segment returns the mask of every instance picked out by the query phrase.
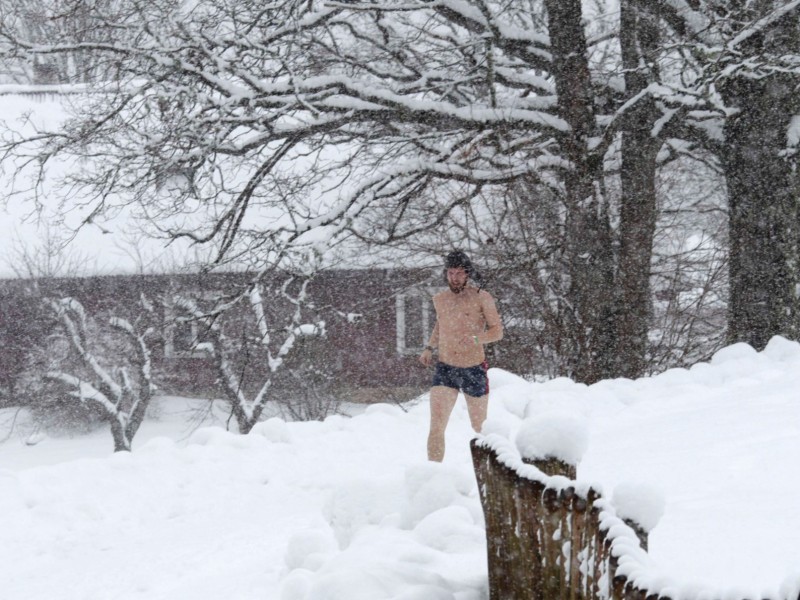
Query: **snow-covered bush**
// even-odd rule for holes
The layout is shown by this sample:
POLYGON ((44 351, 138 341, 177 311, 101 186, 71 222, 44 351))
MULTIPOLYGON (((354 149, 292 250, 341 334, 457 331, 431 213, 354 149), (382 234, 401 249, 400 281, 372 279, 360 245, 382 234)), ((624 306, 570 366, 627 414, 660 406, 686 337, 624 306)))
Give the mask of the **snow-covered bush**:
POLYGON ((77 401, 57 383, 50 381, 41 381, 35 388, 38 392, 38 399, 29 406, 34 419, 38 426, 52 435, 58 436, 63 435, 69 436, 86 434, 99 429, 105 426, 105 413, 98 405, 77 401))

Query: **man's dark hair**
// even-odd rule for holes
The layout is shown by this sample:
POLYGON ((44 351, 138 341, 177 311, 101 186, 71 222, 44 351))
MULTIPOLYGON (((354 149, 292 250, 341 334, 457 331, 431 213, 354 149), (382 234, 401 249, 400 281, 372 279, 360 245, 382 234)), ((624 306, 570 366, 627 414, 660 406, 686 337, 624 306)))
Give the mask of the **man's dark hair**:
POLYGON ((467 254, 460 250, 454 250, 447 254, 445 258, 445 269, 456 268, 463 268, 469 277, 473 275, 473 265, 467 254))
POLYGON ((447 282, 447 269, 454 268, 463 268, 470 279, 476 283, 479 291, 485 287, 485 282, 480 273, 476 270, 467 254, 461 250, 454 250, 447 254, 445 258, 444 278, 447 282))

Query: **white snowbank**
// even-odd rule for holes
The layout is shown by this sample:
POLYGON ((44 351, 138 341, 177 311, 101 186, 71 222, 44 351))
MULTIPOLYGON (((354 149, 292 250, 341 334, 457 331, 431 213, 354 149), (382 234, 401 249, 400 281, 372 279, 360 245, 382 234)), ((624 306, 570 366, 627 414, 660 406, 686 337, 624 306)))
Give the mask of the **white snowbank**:
MULTIPOLYGON (((47 437, 33 447, 16 434, 0 445, 0 577, 3 600, 165 599, 398 600, 483 600, 487 595, 484 524, 468 447, 472 433, 463 400, 458 403, 448 430, 445 464, 430 464, 424 459, 429 409, 424 401, 404 409, 389 405, 373 405, 355 418, 331 418, 321 423, 292 423, 270 418, 245 437, 222 430, 225 414, 218 414, 216 425, 189 433, 190 413, 164 406, 144 424, 131 452, 110 456, 110 435, 104 431, 74 439, 47 437)), ((795 462, 800 453, 800 404, 795 397, 800 384, 800 345, 776 337, 761 354, 736 345, 719 353, 708 363, 636 381, 616 380, 585 387, 563 379, 532 385, 493 368, 486 438, 519 461, 519 453, 510 440, 543 437, 524 432, 526 425, 564 414, 588 427, 588 445, 578 467, 580 486, 601 484, 603 490, 616 490, 606 509, 620 554, 620 569, 642 585, 680 600, 764 598, 796 598, 800 589, 800 515, 795 506, 800 489, 795 462), (618 514, 650 527, 648 556, 639 549, 636 535, 613 515, 618 514)), ((584 444, 566 443, 558 437, 552 444, 574 451, 584 444)), ((561 426, 571 436, 580 428, 561 426)))

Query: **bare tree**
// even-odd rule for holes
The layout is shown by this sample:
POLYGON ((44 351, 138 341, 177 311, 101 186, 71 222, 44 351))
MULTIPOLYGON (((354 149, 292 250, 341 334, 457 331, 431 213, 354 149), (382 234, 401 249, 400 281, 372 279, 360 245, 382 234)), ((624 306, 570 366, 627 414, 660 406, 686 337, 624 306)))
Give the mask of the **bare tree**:
MULTIPOLYGON (((292 389, 280 390, 285 397, 275 398, 275 383, 281 370, 291 369, 289 361, 303 338, 325 336, 325 323, 319 320, 309 323, 305 315, 311 307, 307 294, 309 279, 299 280, 289 275, 269 302, 265 302, 262 285, 257 282, 252 284, 247 291, 216 304, 210 309, 204 309, 198 301, 184 295, 174 299, 175 304, 184 314, 177 317, 179 321, 196 323, 199 327, 197 342, 210 353, 224 398, 228 401, 239 431, 247 434, 259 420, 269 401, 277 406, 286 405, 294 417, 305 418, 323 416, 335 406, 330 397, 326 397, 323 405, 319 406, 319 390, 313 390, 314 396, 304 393, 300 403, 291 401, 292 389)), ((309 372, 303 372, 303 380, 308 381, 309 372)), ((307 392, 302 385, 300 392, 307 392)))
POLYGON ((653 289, 651 326, 649 334, 648 371, 657 372, 676 366, 687 367, 701 360, 708 360, 714 352, 725 344, 726 336, 728 285, 728 230, 727 199, 723 173, 715 166, 680 160, 660 170, 657 183, 659 194, 659 218, 656 229, 651 275, 653 289))
POLYGON ((61 277, 75 277, 85 275, 91 270, 93 259, 85 253, 69 247, 70 237, 52 224, 42 224, 39 228, 39 234, 35 239, 18 235, 14 238, 10 252, 5 258, 5 262, 18 278, 31 280, 56 278, 61 277))
MULTIPOLYGON (((61 366, 48 372, 46 377, 65 386, 71 396, 79 402, 94 405, 101 410, 110 426, 116 451, 130 450, 133 439, 143 420, 154 390, 151 374, 151 357, 148 339, 154 334, 151 328, 141 329, 141 323, 117 317, 111 317, 108 321, 109 328, 118 333, 120 337, 110 342, 99 333, 91 334, 89 320, 80 302, 73 298, 64 298, 60 300, 50 300, 50 306, 61 322, 68 343, 77 360, 73 368, 61 366), (113 352, 107 344, 115 342, 122 345, 113 352)), ((153 307, 143 298, 144 309, 150 313, 153 307)))

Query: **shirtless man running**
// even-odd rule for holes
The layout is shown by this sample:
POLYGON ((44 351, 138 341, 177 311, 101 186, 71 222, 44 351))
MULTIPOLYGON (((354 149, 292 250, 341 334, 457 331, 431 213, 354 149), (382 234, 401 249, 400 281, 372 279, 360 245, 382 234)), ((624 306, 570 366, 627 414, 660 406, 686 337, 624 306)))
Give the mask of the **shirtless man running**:
POLYGON ((429 460, 439 462, 443 460, 445 449, 445 430, 456 401, 459 390, 464 393, 472 428, 479 433, 486 418, 488 405, 488 387, 487 366, 483 345, 502 340, 503 330, 500 318, 493 299, 489 293, 467 284, 473 271, 471 261, 463 251, 453 251, 447 255, 445 262, 448 289, 434 296, 433 300, 436 313, 436 323, 427 346, 418 359, 426 366, 434 365, 433 350, 438 347, 438 355, 430 395, 431 418, 427 449, 429 460))

